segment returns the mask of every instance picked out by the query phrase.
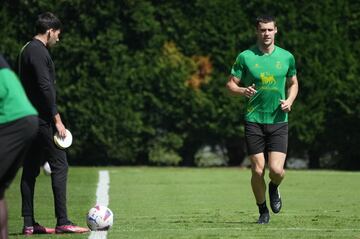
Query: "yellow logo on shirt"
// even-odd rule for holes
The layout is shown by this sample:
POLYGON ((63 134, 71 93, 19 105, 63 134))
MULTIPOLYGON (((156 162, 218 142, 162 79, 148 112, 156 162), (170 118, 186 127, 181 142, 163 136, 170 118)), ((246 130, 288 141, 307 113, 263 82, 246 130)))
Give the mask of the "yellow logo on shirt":
POLYGON ((262 72, 264 73, 260 73, 260 78, 263 85, 271 84, 276 83, 276 81, 274 77, 274 76, 267 72, 262 72))

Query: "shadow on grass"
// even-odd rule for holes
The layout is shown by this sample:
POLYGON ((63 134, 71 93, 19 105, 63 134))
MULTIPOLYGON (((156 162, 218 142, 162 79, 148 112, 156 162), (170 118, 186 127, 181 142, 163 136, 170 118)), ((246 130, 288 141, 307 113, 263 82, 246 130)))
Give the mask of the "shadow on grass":
POLYGON ((17 232, 13 232, 8 234, 10 236, 19 236, 24 235, 20 232, 19 232, 15 233, 17 232))
POLYGON ((193 223, 202 224, 212 224, 235 225, 252 225, 257 224, 257 221, 226 221, 208 220, 204 220, 195 222, 190 220, 174 220, 176 221, 172 221, 169 223, 180 224, 189 224, 193 223))

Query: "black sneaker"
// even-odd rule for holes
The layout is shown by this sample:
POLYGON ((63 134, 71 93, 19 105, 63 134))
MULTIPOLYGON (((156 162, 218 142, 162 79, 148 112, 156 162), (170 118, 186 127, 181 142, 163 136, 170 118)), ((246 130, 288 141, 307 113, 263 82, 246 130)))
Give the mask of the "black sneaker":
POLYGON ((259 218, 257 222, 259 224, 268 224, 269 222, 270 217, 269 212, 265 212, 261 214, 260 214, 259 218))
POLYGON ((270 182, 269 185, 269 190, 270 206, 271 208, 274 213, 279 213, 282 207, 282 201, 281 199, 279 190, 277 186, 270 182))

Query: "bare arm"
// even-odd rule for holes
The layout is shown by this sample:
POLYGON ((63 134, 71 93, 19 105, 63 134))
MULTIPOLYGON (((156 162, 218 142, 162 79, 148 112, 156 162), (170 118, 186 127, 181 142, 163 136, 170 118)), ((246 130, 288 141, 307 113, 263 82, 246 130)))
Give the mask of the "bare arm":
POLYGON ((298 82, 296 74, 295 76, 294 76, 287 78, 288 90, 287 89, 288 96, 286 100, 281 100, 281 107, 283 111, 287 112, 291 111, 291 107, 296 98, 296 97, 298 93, 298 82))
POLYGON ((257 92, 255 89, 255 85, 253 84, 252 86, 246 87, 241 87, 239 86, 240 82, 240 79, 234 76, 230 76, 226 86, 230 92, 236 95, 242 95, 248 97, 248 98, 252 96, 257 92))
POLYGON ((61 118, 59 113, 57 113, 54 117, 54 121, 56 128, 58 132, 61 137, 65 137, 66 135, 66 129, 63 123, 62 122, 61 118))

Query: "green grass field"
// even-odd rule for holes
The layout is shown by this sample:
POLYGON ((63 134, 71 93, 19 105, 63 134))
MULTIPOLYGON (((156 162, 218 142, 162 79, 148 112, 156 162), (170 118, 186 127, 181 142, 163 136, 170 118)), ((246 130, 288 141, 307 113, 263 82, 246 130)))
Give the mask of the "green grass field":
MULTIPOLYGON (((110 176, 110 207, 115 214, 114 225, 109 232, 107 238, 253 238, 347 238, 360 239, 360 172, 317 171, 287 171, 286 178, 280 189, 283 200, 283 209, 278 215, 271 214, 269 225, 256 225, 258 214, 250 186, 250 173, 248 169, 225 168, 207 169, 185 168, 158 168, 136 167, 82 168, 72 167, 69 173, 68 196, 68 205, 69 217, 77 224, 85 226, 85 214, 95 202, 99 169, 109 170, 110 176)), ((42 225, 55 226, 50 178, 42 174, 38 179, 36 195, 36 218, 42 225)), ((25 238, 20 234, 22 225, 19 185, 20 172, 6 195, 9 209, 9 228, 10 238, 25 238)), ((30 238, 88 238, 89 234, 83 235, 38 235, 30 238)))

